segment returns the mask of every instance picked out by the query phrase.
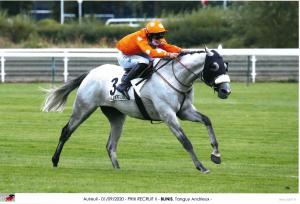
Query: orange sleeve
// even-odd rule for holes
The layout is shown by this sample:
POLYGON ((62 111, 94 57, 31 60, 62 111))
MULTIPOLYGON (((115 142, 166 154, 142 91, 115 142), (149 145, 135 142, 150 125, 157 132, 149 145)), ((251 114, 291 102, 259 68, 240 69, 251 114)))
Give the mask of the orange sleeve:
POLYGON ((161 39, 161 45, 158 47, 160 48, 167 51, 168 52, 176 53, 180 53, 181 50, 182 49, 174 45, 168 44, 166 40, 165 39, 161 39))
POLYGON ((148 39, 141 38, 143 37, 138 37, 137 39, 137 43, 140 48, 142 51, 143 52, 149 56, 153 58, 161 58, 166 57, 168 56, 168 52, 162 49, 158 48, 155 49, 150 46, 147 40, 148 39))

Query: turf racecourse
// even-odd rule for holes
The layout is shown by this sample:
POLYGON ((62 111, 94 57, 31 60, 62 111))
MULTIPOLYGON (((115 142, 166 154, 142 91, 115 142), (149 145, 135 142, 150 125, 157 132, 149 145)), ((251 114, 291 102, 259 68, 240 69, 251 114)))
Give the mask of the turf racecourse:
POLYGON ((211 169, 211 174, 202 174, 196 170, 189 156, 164 124, 152 125, 148 122, 127 118, 123 135, 119 142, 118 153, 121 170, 114 170, 107 155, 105 147, 109 131, 109 124, 98 109, 73 135, 64 148, 58 168, 52 168, 51 158, 56 146, 62 128, 69 118, 75 92, 69 98, 66 109, 63 113, 44 113, 39 110, 45 96, 39 91, 40 87, 49 88, 49 84, 0 84, 0 192, 146 192, 151 193, 172 192, 179 193, 196 192, 217 193, 221 192, 230 193, 293 193, 298 192, 298 83, 260 83, 252 84, 248 87, 243 83, 231 83, 233 91, 228 100, 219 100, 211 89, 202 84, 196 83, 195 88, 195 105, 203 113, 208 115, 213 123, 222 155, 222 165, 216 165, 210 161, 211 148, 206 128, 200 124, 188 122, 182 122, 183 128, 190 139, 199 158, 207 168, 211 169))

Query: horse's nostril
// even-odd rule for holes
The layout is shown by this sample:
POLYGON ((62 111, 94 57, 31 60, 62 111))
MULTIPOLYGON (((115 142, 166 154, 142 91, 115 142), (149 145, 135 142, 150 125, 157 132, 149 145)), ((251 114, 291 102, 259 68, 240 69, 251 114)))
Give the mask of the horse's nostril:
POLYGON ((224 94, 230 94, 231 92, 231 90, 225 89, 221 89, 221 92, 224 94))
POLYGON ((221 89, 221 92, 225 94, 229 92, 228 91, 224 89, 221 89))

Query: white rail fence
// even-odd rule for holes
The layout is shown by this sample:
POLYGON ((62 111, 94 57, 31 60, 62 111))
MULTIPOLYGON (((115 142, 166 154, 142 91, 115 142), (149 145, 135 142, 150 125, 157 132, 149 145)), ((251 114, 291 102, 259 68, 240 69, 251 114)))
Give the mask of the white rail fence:
MULTIPOLYGON (((71 58, 116 58, 118 53, 117 49, 105 48, 96 49, 92 49, 88 48, 89 49, 0 49, 1 73, 0 71, 1 79, 1 83, 5 82, 5 61, 10 58, 40 58, 44 57, 55 58, 61 58, 64 63, 64 69, 63 74, 65 83, 68 79, 68 63, 71 58)), ((248 58, 251 62, 251 72, 252 82, 255 82, 256 74, 256 56, 299 56, 299 49, 223 49, 221 53, 225 56, 248 56, 248 58)))

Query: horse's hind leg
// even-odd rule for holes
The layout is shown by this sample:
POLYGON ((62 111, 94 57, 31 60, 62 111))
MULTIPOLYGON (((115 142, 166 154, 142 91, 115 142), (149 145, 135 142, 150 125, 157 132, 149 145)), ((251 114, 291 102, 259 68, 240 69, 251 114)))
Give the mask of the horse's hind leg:
POLYGON ((59 160, 60 155, 66 141, 70 138, 71 134, 75 131, 78 126, 90 116, 90 114, 94 112, 96 108, 96 106, 92 104, 87 104, 82 101, 84 100, 76 99, 73 109, 73 111, 69 121, 64 127, 62 130, 58 145, 54 154, 52 158, 52 162, 54 167, 57 167, 59 160))
POLYGON ((108 141, 106 146, 108 154, 111 160, 113 167, 118 169, 120 168, 119 164, 117 160, 117 153, 116 155, 117 149, 117 144, 122 132, 123 126, 126 116, 122 113, 116 109, 111 107, 103 107, 105 106, 101 107, 102 112, 103 112, 110 122, 111 130, 108 141))

